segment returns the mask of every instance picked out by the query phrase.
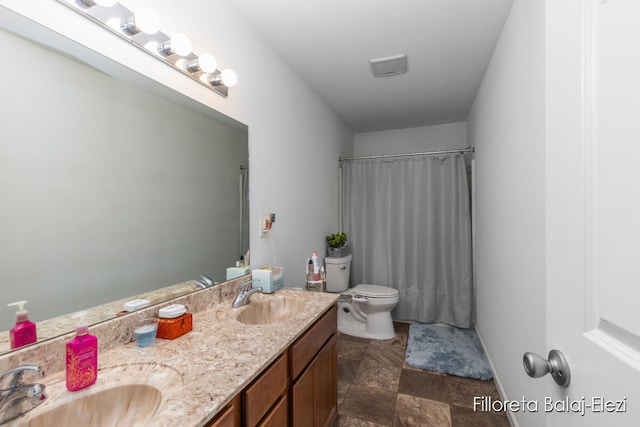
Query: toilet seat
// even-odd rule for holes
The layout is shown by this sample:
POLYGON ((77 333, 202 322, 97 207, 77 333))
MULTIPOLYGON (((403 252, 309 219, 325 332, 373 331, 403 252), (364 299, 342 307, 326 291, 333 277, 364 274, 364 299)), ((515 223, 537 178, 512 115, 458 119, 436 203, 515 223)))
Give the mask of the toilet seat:
POLYGON ((350 290, 351 295, 359 295, 370 298, 384 298, 395 297, 399 295, 398 290, 393 288, 384 286, 369 284, 359 284, 350 290))

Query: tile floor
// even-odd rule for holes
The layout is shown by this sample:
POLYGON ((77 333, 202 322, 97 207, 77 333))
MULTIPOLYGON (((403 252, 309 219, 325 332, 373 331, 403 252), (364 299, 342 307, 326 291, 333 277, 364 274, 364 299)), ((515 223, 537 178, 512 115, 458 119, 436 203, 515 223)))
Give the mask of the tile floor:
POLYGON ((473 396, 490 396, 494 399, 500 398, 493 381, 474 380, 417 369, 405 364, 404 359, 407 342, 409 323, 395 322, 396 338, 384 341, 363 339, 342 334, 338 334, 338 412, 333 427, 351 426, 360 427, 399 426, 441 427, 509 427, 509 421, 503 413, 485 413, 473 410, 473 396))

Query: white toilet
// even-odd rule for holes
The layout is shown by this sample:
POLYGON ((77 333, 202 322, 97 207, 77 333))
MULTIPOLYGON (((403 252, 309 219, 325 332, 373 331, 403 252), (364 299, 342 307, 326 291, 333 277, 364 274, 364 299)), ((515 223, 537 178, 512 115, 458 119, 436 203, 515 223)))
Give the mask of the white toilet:
POLYGON ((395 288, 369 284, 360 284, 352 288, 348 288, 349 281, 350 267, 352 255, 340 258, 325 258, 326 270, 326 288, 328 292, 340 292, 342 296, 338 302, 338 332, 345 334, 363 338, 384 340, 394 338, 395 333, 390 312, 397 304, 399 300, 399 293, 395 288))

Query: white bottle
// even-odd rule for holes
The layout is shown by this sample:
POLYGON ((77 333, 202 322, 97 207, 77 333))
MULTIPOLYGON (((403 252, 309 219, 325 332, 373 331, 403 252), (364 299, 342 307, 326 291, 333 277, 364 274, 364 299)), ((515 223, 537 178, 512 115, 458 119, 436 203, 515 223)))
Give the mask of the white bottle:
POLYGON ((313 266, 313 280, 315 281, 320 280, 320 267, 317 252, 314 251, 311 258, 313 266))

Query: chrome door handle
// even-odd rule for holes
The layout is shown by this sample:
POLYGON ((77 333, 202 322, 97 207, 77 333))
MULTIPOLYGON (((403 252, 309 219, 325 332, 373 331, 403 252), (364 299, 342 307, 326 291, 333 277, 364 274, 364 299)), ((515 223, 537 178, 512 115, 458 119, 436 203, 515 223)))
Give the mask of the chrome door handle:
POLYGON ((569 387, 571 377, 570 370, 566 359, 561 351, 557 350, 550 350, 547 360, 534 353, 528 352, 524 354, 523 361, 524 369, 529 376, 535 378, 542 377, 549 372, 557 384, 563 387, 569 387))

